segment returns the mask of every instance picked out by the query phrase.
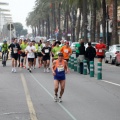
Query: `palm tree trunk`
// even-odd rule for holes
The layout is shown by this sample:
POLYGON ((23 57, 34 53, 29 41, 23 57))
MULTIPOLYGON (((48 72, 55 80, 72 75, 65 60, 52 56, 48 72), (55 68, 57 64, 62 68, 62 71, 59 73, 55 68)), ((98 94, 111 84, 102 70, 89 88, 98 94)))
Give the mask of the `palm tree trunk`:
POLYGON ((88 0, 83 0, 83 24, 84 38, 84 42, 87 42, 87 23, 88 25, 87 16, 87 6, 88 0))
POLYGON ((112 34, 113 32, 112 37, 113 44, 118 44, 119 42, 118 41, 118 37, 117 24, 117 0, 113 0, 113 30, 112 34))
POLYGON ((103 35, 103 40, 105 44, 106 42, 106 0, 102 0, 102 4, 103 16, 102 23, 103 35))
POLYGON ((96 0, 93 0, 92 14, 91 17, 92 24, 91 25, 91 41, 95 42, 95 38, 96 30, 96 0))

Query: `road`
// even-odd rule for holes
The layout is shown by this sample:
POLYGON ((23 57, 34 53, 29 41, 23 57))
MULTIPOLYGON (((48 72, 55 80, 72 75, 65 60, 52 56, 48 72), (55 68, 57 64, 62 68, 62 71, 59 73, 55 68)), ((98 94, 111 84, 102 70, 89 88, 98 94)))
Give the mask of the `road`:
POLYGON ((103 80, 97 80, 95 75, 95 77, 90 79, 89 75, 81 75, 78 73, 71 71, 71 73, 67 74, 66 87, 65 92, 63 96, 63 103, 57 103, 53 101, 54 92, 53 89, 53 78, 52 73, 43 73, 43 68, 36 68, 31 74, 25 69, 17 68, 17 73, 11 73, 11 61, 8 60, 7 67, 3 67, 0 64, 0 116, 0 120, 120 120, 120 68, 109 64, 103 64, 103 80))

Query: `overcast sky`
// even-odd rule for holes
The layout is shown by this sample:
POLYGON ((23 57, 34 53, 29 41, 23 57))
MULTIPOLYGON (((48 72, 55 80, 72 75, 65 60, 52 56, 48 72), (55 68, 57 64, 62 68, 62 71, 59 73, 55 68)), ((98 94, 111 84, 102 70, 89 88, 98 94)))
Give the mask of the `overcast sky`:
MULTIPOLYGON (((33 10, 35 0, 0 0, 0 2, 5 2, 9 3, 9 6, 0 6, 0 8, 10 9, 10 13, 12 14, 13 22, 21 22, 23 25, 25 29, 26 27, 26 21, 25 21, 27 16, 29 12, 33 10)), ((30 29, 29 30, 30 32, 30 29)))

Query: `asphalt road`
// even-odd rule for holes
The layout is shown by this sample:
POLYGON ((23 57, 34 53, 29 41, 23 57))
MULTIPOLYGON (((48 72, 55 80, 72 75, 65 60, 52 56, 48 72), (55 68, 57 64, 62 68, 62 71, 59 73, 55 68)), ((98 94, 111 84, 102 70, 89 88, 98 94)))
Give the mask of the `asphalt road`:
POLYGON ((66 86, 65 92, 63 96, 63 103, 57 103, 53 101, 54 92, 53 79, 52 73, 43 73, 43 68, 36 68, 31 74, 25 69, 17 68, 17 73, 11 73, 11 61, 8 60, 7 67, 3 67, 0 63, 0 120, 120 120, 120 68, 109 64, 103 64, 103 80, 96 80, 96 74, 94 78, 90 78, 89 75, 81 75, 72 71, 67 75, 66 86))

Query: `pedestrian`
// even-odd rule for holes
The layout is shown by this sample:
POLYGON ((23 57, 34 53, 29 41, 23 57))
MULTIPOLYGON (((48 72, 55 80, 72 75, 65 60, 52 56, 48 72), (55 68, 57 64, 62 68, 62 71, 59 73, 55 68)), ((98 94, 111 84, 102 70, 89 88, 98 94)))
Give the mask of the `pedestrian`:
POLYGON ((41 52, 43 55, 43 60, 44 68, 44 72, 49 72, 50 59, 51 53, 51 47, 49 46, 49 42, 47 40, 45 43, 45 48, 44 46, 41 52))
POLYGON ((75 43, 76 55, 76 59, 79 55, 79 49, 81 41, 80 39, 76 45, 75 43))
POLYGON ((79 64, 80 70, 80 74, 83 74, 83 61, 85 58, 85 49, 84 42, 82 40, 81 43, 79 44, 81 44, 79 48, 79 55, 78 59, 77 59, 79 64))
POLYGON ((68 73, 68 69, 67 62, 68 61, 64 60, 63 53, 59 53, 58 55, 58 59, 53 61, 52 70, 52 72, 54 76, 54 93, 55 91, 54 101, 57 102, 59 100, 59 102, 62 102, 62 97, 64 92, 65 86, 65 82, 66 78, 65 73, 68 73), (58 94, 59 84, 61 89, 60 92, 59 99, 58 98, 58 94))
POLYGON ((18 58, 18 51, 22 50, 21 49, 20 46, 17 42, 17 38, 14 38, 13 43, 10 44, 8 48, 11 49, 12 65, 12 72, 16 73, 17 62, 18 58))
POLYGON ((32 72, 31 67, 33 66, 34 62, 35 54, 36 50, 35 45, 34 47, 31 41, 28 46, 27 46, 25 50, 27 54, 28 62, 28 69, 30 73, 32 72))
POLYGON ((92 47, 91 42, 88 42, 88 47, 86 48, 85 57, 87 61, 88 69, 90 74, 90 61, 93 61, 94 63, 94 59, 96 55, 96 51, 94 47, 92 47))
POLYGON ((63 53, 64 59, 65 60, 68 62, 70 57, 72 54, 72 50, 69 45, 69 41, 67 41, 65 45, 61 48, 60 52, 63 53))
POLYGON ((104 54, 106 49, 106 45, 103 43, 102 39, 100 39, 98 44, 96 44, 95 49, 96 47, 96 52, 98 60, 98 62, 101 62, 101 64, 104 57, 104 54))

